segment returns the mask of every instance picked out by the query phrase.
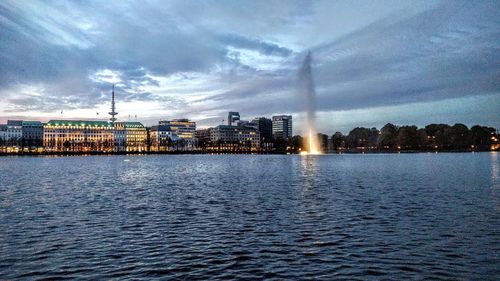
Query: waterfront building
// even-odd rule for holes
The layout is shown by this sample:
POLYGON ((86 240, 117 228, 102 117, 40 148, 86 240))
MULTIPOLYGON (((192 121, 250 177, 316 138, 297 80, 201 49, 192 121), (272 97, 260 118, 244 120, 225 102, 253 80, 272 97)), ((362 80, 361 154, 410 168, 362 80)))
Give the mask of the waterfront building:
POLYGON ((44 130, 43 125, 41 122, 37 121, 22 121, 22 135, 23 145, 29 147, 42 147, 43 145, 43 140, 44 130))
POLYGON ((234 122, 235 123, 240 120, 240 116, 239 112, 229 112, 228 115, 228 125, 231 126, 232 126, 234 122))
POLYGON ((6 147, 8 142, 7 133, 7 124, 0 124, 0 152, 6 152, 6 147))
POLYGON ((7 123, 7 139, 13 140, 16 141, 21 141, 22 135, 22 120, 8 120, 7 123))
POLYGON ((195 131, 195 136, 198 141, 199 142, 203 142, 201 141, 207 142, 205 141, 210 141, 210 128, 206 128, 208 129, 199 129, 195 131))
POLYGON ((246 151, 256 151, 260 149, 260 137, 259 132, 255 129, 250 127, 236 126, 222 125, 218 126, 210 129, 210 142, 212 146, 209 150, 246 151))
POLYGON ((195 133, 196 131, 196 122, 190 121, 187 119, 173 119, 175 120, 161 121, 160 120, 159 125, 164 125, 170 133, 169 132, 169 137, 171 142, 171 146, 170 150, 194 150, 197 145, 197 141, 195 133))
POLYGON ((272 119, 272 134, 273 138, 277 139, 280 138, 287 139, 292 137, 293 136, 292 127, 292 116, 290 115, 279 115, 277 116, 273 116, 272 119))
POLYGON ((147 150, 147 133, 146 129, 142 123, 138 122, 114 122, 114 137, 115 151, 122 152, 141 152, 147 150))
POLYGON ((17 152, 17 147, 22 146, 22 121, 18 120, 8 120, 6 124, 0 124, 0 146, 5 147, 15 147, 17 152))
POLYGON ((83 152, 98 151, 112 151, 114 142, 114 129, 111 122, 102 121, 63 120, 62 120, 50 120, 48 123, 44 124, 43 131, 43 144, 46 151, 56 151, 60 152, 65 151, 83 152))
POLYGON ((159 125, 151 127, 150 136, 151 145, 150 148, 151 151, 169 151, 173 140, 177 140, 180 138, 173 133, 168 125, 159 125))
POLYGON ((7 125, 5 124, 0 124, 0 140, 6 140, 7 138, 7 125))
POLYGON ((175 119, 173 120, 165 121, 161 121, 160 120, 159 125, 163 125, 168 126, 169 130, 174 134, 185 140, 195 140, 196 122, 190 121, 188 120, 190 119, 175 119))

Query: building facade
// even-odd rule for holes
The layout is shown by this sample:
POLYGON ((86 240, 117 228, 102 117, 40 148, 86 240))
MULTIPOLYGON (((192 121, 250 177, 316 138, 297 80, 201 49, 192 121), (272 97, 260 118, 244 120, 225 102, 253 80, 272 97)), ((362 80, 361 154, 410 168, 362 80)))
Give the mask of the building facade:
POLYGON ((161 121, 160 120, 159 125, 163 125, 168 127, 171 132, 181 138, 187 140, 191 140, 195 139, 196 126, 196 122, 190 121, 187 119, 175 119, 173 120, 165 121, 161 121))
POLYGON ((44 128, 42 123, 38 121, 22 121, 22 135, 23 145, 29 147, 43 147, 44 128))
POLYGON ((113 150, 114 142, 114 128, 110 122, 100 121, 65 120, 64 120, 51 120, 43 126, 43 144, 46 151, 56 151, 60 152, 65 151, 85 152, 98 151, 102 151, 109 152, 113 150))
POLYGON ((293 136, 292 125, 292 116, 290 115, 281 115, 277 116, 273 116, 272 119, 272 137, 276 139, 280 138, 287 139, 292 137, 293 136))
POLYGON ((210 129, 210 145, 209 150, 228 151, 256 151, 260 150, 260 134, 256 129, 248 127, 234 126, 224 125, 220 125, 210 129))
POLYGON ((173 119, 175 120, 164 121, 160 121, 159 124, 165 126, 170 131, 169 136, 171 141, 171 145, 170 150, 176 150, 180 151, 185 150, 192 150, 196 149, 197 145, 196 132, 196 122, 190 121, 187 119, 173 119))
POLYGON ((147 133, 146 129, 142 123, 138 122, 114 122, 114 150, 120 152, 138 152, 147 151, 147 133))
POLYGON ((159 152, 165 151, 169 151, 173 141, 177 140, 179 138, 173 134, 168 125, 159 125, 151 127, 150 135, 150 139, 151 145, 149 150, 159 152))
POLYGON ((272 132, 273 127, 272 120, 268 118, 262 117, 258 117, 260 118, 256 118, 251 122, 256 125, 256 127, 260 134, 261 141, 262 143, 269 142, 271 141, 272 137, 272 132))

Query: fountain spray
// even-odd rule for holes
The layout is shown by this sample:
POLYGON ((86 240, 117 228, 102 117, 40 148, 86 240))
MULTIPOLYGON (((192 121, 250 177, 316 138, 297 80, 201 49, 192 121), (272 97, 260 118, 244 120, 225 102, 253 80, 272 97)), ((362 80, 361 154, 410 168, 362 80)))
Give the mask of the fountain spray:
POLYGON ((315 95, 314 84, 312 76, 311 63, 312 56, 309 50, 299 71, 299 82, 300 92, 301 96, 305 97, 305 103, 306 107, 307 117, 306 127, 304 131, 308 134, 308 145, 307 154, 321 154, 321 152, 318 138, 317 133, 315 121, 315 95))

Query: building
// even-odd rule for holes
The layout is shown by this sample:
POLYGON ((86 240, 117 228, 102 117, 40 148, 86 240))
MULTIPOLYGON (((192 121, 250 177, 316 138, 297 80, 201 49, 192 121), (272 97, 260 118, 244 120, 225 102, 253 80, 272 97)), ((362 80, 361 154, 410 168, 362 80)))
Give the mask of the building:
POLYGON ((7 125, 5 124, 0 124, 0 150, 1 152, 5 152, 4 148, 5 146, 6 148, 8 139, 7 134, 7 125))
POLYGON ((150 135, 150 151, 169 151, 173 140, 180 139, 176 134, 175 136, 168 125, 158 125, 151 127, 150 135))
POLYGON ((273 116, 272 119, 272 134, 273 138, 277 139, 280 138, 287 139, 292 137, 293 136, 292 127, 292 116, 290 115, 280 115, 278 116, 273 116))
POLYGON ((256 125, 256 127, 260 134, 261 142, 262 143, 270 142, 272 138, 272 129, 273 127, 272 120, 268 118, 262 117, 258 117, 260 118, 256 118, 251 122, 256 125))
POLYGON ((239 112, 229 112, 228 117, 228 125, 231 126, 232 126, 234 122, 235 123, 240 120, 240 116, 239 112))
POLYGON ((145 128, 142 123, 138 122, 114 122, 114 137, 115 151, 122 152, 140 152, 147 151, 147 132, 145 128))
POLYGON ((1 124, 0 127, 0 146, 5 147, 18 147, 22 146, 22 121, 18 120, 9 120, 8 119, 7 124, 1 124))
POLYGON ((163 125, 168 126, 170 131, 181 138, 187 140, 195 140, 196 122, 189 121, 189 119, 173 119, 175 120, 165 121, 161 121, 160 120, 159 125, 163 125))
POLYGON ((200 142, 205 142, 210 141, 210 134, 211 128, 207 129, 199 129, 195 131, 195 136, 199 143, 200 142))
POLYGON ((22 136, 23 144, 28 147, 42 147, 43 145, 44 128, 42 123, 38 121, 22 121, 22 136))
POLYGON ((24 121, 18 120, 8 120, 7 123, 7 139, 20 142, 22 138, 22 122, 24 121))
POLYGON ((171 146, 170 150, 175 150, 179 151, 188 150, 192 150, 196 149, 197 144, 196 133, 196 122, 189 121, 188 119, 176 119, 168 121, 160 121, 158 125, 163 125, 167 127, 170 132, 169 135, 171 142, 171 146))
POLYGON ((232 126, 226 125, 220 125, 210 129, 210 140, 211 148, 208 150, 229 151, 256 151, 260 149, 260 136, 259 132, 255 129, 250 127, 232 126))
POLYGON ((113 150, 114 142, 114 129, 111 122, 102 121, 63 120, 62 120, 50 120, 48 123, 44 124, 43 131, 43 144, 46 151, 69 151, 80 152, 101 151, 105 151, 109 152, 113 150))

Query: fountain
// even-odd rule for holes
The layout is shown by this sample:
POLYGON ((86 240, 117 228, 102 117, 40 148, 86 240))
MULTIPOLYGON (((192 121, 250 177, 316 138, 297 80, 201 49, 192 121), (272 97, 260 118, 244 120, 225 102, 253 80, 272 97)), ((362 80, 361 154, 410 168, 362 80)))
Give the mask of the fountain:
POLYGON ((307 121, 305 124, 304 132, 308 134, 308 142, 307 151, 302 151, 301 154, 321 154, 321 151, 317 134, 316 126, 315 121, 315 96, 314 83, 312 78, 311 63, 311 52, 309 51, 306 56, 299 72, 299 83, 300 95, 305 98, 305 102, 307 114, 307 121))

